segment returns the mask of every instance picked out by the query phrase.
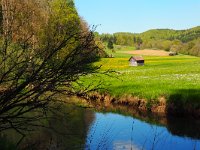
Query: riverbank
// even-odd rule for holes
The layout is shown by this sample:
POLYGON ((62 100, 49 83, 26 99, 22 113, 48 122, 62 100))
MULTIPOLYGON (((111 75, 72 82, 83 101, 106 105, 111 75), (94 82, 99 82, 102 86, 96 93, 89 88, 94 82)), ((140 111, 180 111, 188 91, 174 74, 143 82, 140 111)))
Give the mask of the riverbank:
POLYGON ((100 94, 96 92, 91 94, 90 94, 87 99, 89 102, 97 107, 97 105, 100 105, 104 107, 112 107, 110 108, 117 107, 121 107, 119 106, 131 108, 134 112, 134 110, 140 114, 146 114, 151 113, 149 114, 155 115, 160 117, 173 116, 185 116, 189 117, 200 118, 200 108, 196 108, 191 105, 185 105, 184 107, 179 105, 174 102, 168 102, 165 97, 160 97, 159 99, 155 100, 148 100, 137 98, 139 97, 126 96, 118 98, 110 96, 109 94, 100 94))

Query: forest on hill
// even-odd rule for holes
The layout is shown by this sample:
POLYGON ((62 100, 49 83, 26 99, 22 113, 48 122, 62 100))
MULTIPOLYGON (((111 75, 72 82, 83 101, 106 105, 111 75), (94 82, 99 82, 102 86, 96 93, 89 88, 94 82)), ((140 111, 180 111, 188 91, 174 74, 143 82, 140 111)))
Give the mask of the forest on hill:
POLYGON ((117 45, 130 46, 135 46, 137 50, 138 49, 144 49, 148 48, 153 49, 163 49, 167 51, 171 51, 189 55, 200 56, 200 26, 185 30, 161 29, 154 29, 141 33, 136 33, 120 32, 112 34, 96 34, 101 40, 103 42, 110 42, 117 45))

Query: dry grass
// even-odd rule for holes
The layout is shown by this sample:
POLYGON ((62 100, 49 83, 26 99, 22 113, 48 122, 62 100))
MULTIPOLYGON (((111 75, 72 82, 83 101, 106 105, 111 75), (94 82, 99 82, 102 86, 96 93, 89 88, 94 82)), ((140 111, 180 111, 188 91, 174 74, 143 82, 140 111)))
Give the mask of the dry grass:
POLYGON ((169 52, 163 51, 165 50, 154 50, 146 49, 144 50, 137 50, 129 51, 125 51, 122 53, 129 54, 138 55, 153 56, 169 56, 169 52))

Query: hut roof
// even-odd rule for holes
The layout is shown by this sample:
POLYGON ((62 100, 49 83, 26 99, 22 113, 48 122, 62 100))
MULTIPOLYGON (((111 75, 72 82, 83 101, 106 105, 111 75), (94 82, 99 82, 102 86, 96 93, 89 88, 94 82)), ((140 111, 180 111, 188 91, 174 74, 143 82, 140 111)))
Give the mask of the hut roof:
POLYGON ((129 60, 129 62, 132 58, 133 59, 137 61, 143 60, 145 59, 141 56, 131 56, 129 60))

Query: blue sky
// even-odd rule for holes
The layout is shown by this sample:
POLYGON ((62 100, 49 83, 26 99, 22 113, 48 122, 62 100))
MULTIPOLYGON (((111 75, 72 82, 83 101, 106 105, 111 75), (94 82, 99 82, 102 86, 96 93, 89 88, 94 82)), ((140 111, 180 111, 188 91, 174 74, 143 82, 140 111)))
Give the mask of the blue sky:
POLYGON ((80 16, 81 16, 87 21, 89 25, 99 25, 97 31, 101 33, 128 32, 140 33, 150 29, 160 28, 181 29, 185 29, 193 27, 200 25, 200 0, 75 0, 75 4, 80 16))

